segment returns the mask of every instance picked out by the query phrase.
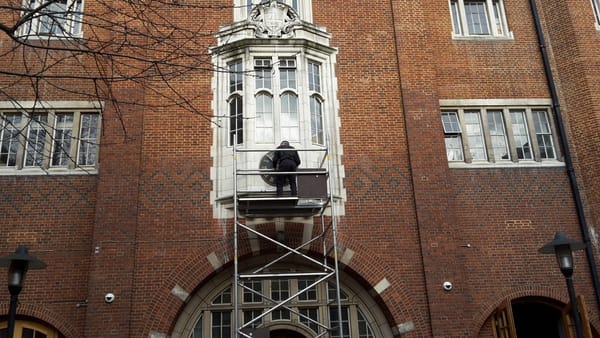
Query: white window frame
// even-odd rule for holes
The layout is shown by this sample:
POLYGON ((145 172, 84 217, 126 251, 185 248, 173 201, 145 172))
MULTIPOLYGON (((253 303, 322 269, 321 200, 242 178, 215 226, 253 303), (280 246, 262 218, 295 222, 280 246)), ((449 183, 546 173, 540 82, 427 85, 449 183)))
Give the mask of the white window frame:
POLYGON ((446 145, 447 158, 450 167, 498 166, 502 167, 511 166, 564 166, 558 140, 558 134, 555 127, 553 114, 549 101, 544 99, 518 100, 506 99, 508 100, 440 100, 442 120, 444 122, 443 114, 455 114, 460 126, 448 127, 447 122, 442 124, 445 137, 458 137, 462 147, 462 158, 449 155, 452 149, 448 149, 448 141, 446 145), (484 159, 474 159, 470 148, 473 138, 468 129, 465 120, 465 113, 479 112, 486 156, 484 159), (500 132, 492 133, 488 114, 496 113, 501 112, 503 127, 500 132), (525 126, 519 128, 525 133, 521 135, 515 135, 519 131, 513 129, 517 127, 512 121, 511 116, 515 116, 523 112, 525 126), (546 122, 541 131, 539 120, 533 119, 541 112, 545 114, 546 122), (530 144, 531 158, 524 157, 523 144, 530 144), (499 155, 493 152, 502 149, 502 137, 506 145, 507 154, 499 155), (547 156, 546 152, 549 148, 553 156, 547 156), (517 136, 521 136, 522 142, 517 142, 517 136), (497 138, 496 143, 492 142, 493 137, 497 138), (541 138, 544 144, 538 143, 541 138))
POLYGON ((42 10, 36 11, 49 0, 24 0, 22 15, 28 15, 35 11, 30 20, 23 24, 17 34, 21 38, 81 38, 83 34, 83 24, 84 0, 62 0, 64 3, 64 8, 57 9, 51 5, 42 10))
POLYGON ((591 0, 591 3, 595 19, 595 26, 597 30, 600 30, 600 0, 591 0))
MULTIPOLYGON (((99 161, 100 133, 101 129, 101 109, 97 103, 77 102, 47 102, 43 103, 21 102, 0 102, 0 115, 9 114, 19 114, 21 118, 20 125, 15 127, 19 129, 16 163, 10 166, 4 165, 0 166, 0 175, 70 174, 96 174, 99 161), (68 153, 61 152, 57 139, 57 117, 63 114, 67 114, 72 117, 66 127, 68 137, 64 141, 70 144, 68 153), (32 116, 45 116, 44 122, 39 124, 32 120, 32 116), (33 153, 35 157, 33 163, 28 160, 33 153), (32 145, 37 150, 31 151, 32 145), (91 120, 87 118, 91 116, 91 120), (31 137, 35 136, 35 140, 31 137)), ((0 143, 2 142, 5 120, 0 116, 0 143)))
MULTIPOLYGON (((293 93, 297 96, 298 128, 297 141, 287 139, 298 151, 304 168, 324 168, 323 150, 328 150, 328 157, 332 162, 329 178, 333 180, 331 192, 337 215, 343 215, 346 196, 343 180, 345 176, 341 158, 343 150, 339 135, 340 130, 339 103, 337 99, 337 77, 335 73, 337 50, 329 45, 331 36, 324 28, 312 24, 304 19, 300 22, 296 22, 293 31, 287 37, 275 38, 258 34, 255 21, 236 22, 222 27, 216 35, 218 45, 210 49, 215 70, 211 87, 213 94, 212 106, 213 116, 212 122, 213 133, 211 178, 213 182, 211 197, 214 217, 221 219, 233 216, 231 200, 234 192, 232 176, 241 170, 256 168, 270 151, 276 148, 287 134, 281 131, 281 93, 293 93), (229 101, 231 96, 229 66, 235 60, 242 60, 243 90, 239 90, 239 96, 243 102, 243 139, 234 148, 230 141, 230 110, 229 101), (297 85, 282 92, 279 76, 279 61, 284 58, 295 59, 297 76, 297 85), (257 70, 269 65, 265 61, 255 65, 255 60, 270 59, 273 72, 272 89, 257 79, 257 70), (308 61, 319 65, 320 86, 309 86, 308 61), (258 129, 274 131, 272 138, 268 135, 271 142, 255 137, 258 129), (318 100, 321 111, 314 109, 311 117, 310 102, 311 93, 318 100), (265 108, 265 104, 273 107, 273 127, 266 117, 270 118, 270 110, 265 108), (257 102, 257 94, 268 95, 273 102, 266 98, 263 102, 257 102), (315 133, 314 142, 311 133, 311 125, 323 128, 315 133), (236 150, 246 149, 251 151, 239 152, 235 158, 230 155, 236 150)), ((274 192, 275 186, 258 175, 239 175, 235 185, 238 191, 274 192)), ((246 14, 246 1, 236 0, 235 4, 239 6, 233 12, 246 14)), ((311 1, 298 1, 301 13, 310 10, 311 1)), ((324 213, 329 214, 332 208, 327 208, 324 213)), ((312 74, 314 83, 316 74, 312 74)), ((296 123, 295 116, 291 122, 296 123)))
POLYGON ((324 88, 331 79, 323 78, 324 62, 295 49, 288 51, 280 51, 267 54, 260 52, 256 54, 250 51, 244 55, 237 55, 223 61, 223 68, 229 71, 220 73, 224 78, 221 82, 227 95, 222 97, 226 103, 223 107, 228 107, 219 115, 227 116, 229 120, 218 123, 227 126, 228 136, 227 146, 232 148, 235 125, 231 105, 234 100, 241 100, 241 115, 238 120, 239 135, 237 145, 251 145, 255 144, 272 145, 277 145, 281 140, 285 139, 294 144, 303 143, 303 140, 311 140, 311 144, 317 146, 325 146, 324 132, 325 124, 325 116, 332 108, 324 88), (287 95, 292 95, 297 99, 294 125, 284 122, 287 120, 281 115, 289 112, 284 109, 282 99, 287 95), (265 80, 256 74, 263 71, 266 60, 271 60, 272 68, 269 88, 264 87, 265 80), (295 81, 294 86, 285 85, 281 79, 280 72, 294 69, 295 81), (317 75, 310 74, 313 78, 309 79, 308 64, 318 65, 321 73, 317 75), (266 110, 262 104, 262 95, 270 98, 271 108, 266 110), (314 76, 319 76, 317 87, 308 84, 314 80, 314 76), (319 110, 315 112, 311 104, 316 100, 319 105, 319 110), (268 139, 258 136, 258 132, 269 134, 268 139), (234 82, 239 85, 232 88, 234 82), (239 65, 234 70, 233 65, 239 65))
MULTIPOLYGON (((249 326, 255 327, 261 325, 268 327, 275 325, 282 328, 301 329, 308 333, 315 335, 324 330, 319 326, 300 316, 299 313, 315 315, 310 318, 324 323, 334 324, 340 322, 331 317, 337 317, 338 308, 328 296, 331 292, 329 283, 321 283, 314 286, 316 298, 303 301, 297 299, 288 305, 291 311, 282 307, 273 311, 249 326)), ((214 337, 213 333, 217 331, 219 337, 225 338, 234 336, 233 318, 234 304, 223 299, 233 299, 231 284, 225 283, 214 283, 215 288, 207 294, 198 295, 194 297, 202 297, 203 301, 189 304, 196 304, 200 303, 200 307, 191 312, 196 318, 185 323, 193 324, 187 327, 189 335, 183 333, 179 336, 193 338, 198 336, 207 337, 214 337), (223 325, 223 319, 227 315, 230 320, 230 325, 223 325), (215 319, 219 319, 216 326, 213 326, 215 319)), ((362 297, 368 297, 368 293, 356 294, 354 290, 342 285, 341 290, 343 296, 341 300, 344 326, 344 338, 366 338, 386 336, 383 332, 387 329, 377 325, 373 312, 374 306, 373 300, 362 297), (359 326, 366 325, 365 329, 359 326)), ((278 280, 287 287, 283 295, 278 294, 279 287, 272 288, 275 280, 259 280, 263 294, 276 300, 286 298, 302 289, 298 278, 293 277, 278 280)), ((257 317, 257 313, 263 313, 273 307, 273 302, 266 300, 262 302, 243 302, 238 305, 238 313, 245 324, 257 317)), ((238 298, 243 297, 245 290, 238 288, 238 298)), ((381 321, 385 317, 377 317, 381 321)), ((333 333, 332 337, 339 337, 333 333)))
POLYGON ((506 17, 503 0, 449 0, 450 17, 452 24, 452 34, 453 38, 458 39, 464 38, 471 39, 488 39, 492 38, 499 39, 513 39, 513 34, 509 30, 506 17), (470 32, 469 27, 469 22, 473 22, 469 18, 465 3, 470 4, 479 3, 485 6, 486 32, 470 32))
MULTIPOLYGON (((278 0, 278 2, 283 3, 291 7, 296 11, 302 21, 312 22, 312 0, 278 0)), ((248 19, 248 15, 254 6, 261 3, 267 3, 271 0, 235 0, 234 11, 234 21, 242 21, 248 19)))

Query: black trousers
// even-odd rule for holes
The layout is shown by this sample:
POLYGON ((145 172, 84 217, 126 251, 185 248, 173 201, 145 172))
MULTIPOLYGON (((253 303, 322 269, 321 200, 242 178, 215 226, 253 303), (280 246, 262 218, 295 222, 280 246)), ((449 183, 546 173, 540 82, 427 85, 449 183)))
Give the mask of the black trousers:
MULTIPOLYGON (((276 175, 277 196, 281 196, 283 193, 283 187, 285 184, 286 180, 289 181, 290 188, 292 197, 297 195, 297 191, 296 174, 287 174, 285 175, 276 175)), ((282 172, 296 172, 297 166, 295 162, 291 160, 282 160, 279 164, 277 171, 282 172)))

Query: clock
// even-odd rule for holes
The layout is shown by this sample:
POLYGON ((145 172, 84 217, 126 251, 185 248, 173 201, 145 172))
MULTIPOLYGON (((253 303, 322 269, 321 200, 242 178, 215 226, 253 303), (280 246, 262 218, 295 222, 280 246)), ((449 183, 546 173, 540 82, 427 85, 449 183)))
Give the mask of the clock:
MULTIPOLYGON (((271 170, 275 169, 275 166, 273 162, 273 158, 275 153, 274 151, 268 151, 261 159, 259 165, 259 169, 271 169, 271 170)), ((261 177, 263 181, 271 186, 276 186, 276 175, 266 174, 262 174, 261 177)))

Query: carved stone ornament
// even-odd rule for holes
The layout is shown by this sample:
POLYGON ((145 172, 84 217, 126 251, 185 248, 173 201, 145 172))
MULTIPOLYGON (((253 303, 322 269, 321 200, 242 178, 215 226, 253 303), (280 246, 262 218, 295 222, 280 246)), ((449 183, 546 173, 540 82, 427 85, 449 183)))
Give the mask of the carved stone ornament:
POLYGON ((294 36, 293 27, 301 23, 298 14, 290 7, 275 0, 272 0, 267 3, 257 5, 251 12, 249 18, 250 23, 254 26, 255 32, 255 36, 258 38, 289 38, 294 36))

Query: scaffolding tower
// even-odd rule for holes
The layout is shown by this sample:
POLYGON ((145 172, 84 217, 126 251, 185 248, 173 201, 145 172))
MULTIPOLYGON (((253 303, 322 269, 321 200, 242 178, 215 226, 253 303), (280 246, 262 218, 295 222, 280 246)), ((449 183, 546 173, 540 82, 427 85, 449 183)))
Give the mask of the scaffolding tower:
POLYGON ((233 199, 234 221, 233 242, 234 248, 234 288, 233 292, 235 337, 261 338, 268 337, 268 331, 255 323, 264 322, 263 318, 275 311, 287 310, 319 328, 316 337, 329 337, 333 331, 337 337, 344 337, 340 296, 337 236, 337 221, 333 199, 333 183, 330 177, 332 164, 328 146, 323 148, 295 149, 300 154, 311 153, 314 158, 317 154, 319 166, 312 168, 300 168, 295 172, 277 172, 268 160, 274 153, 286 149, 249 149, 237 146, 237 142, 233 142, 233 199), (274 238, 245 223, 251 219, 281 217, 288 220, 294 217, 312 217, 314 222, 318 217, 320 224, 307 239, 301 240, 298 246, 289 246, 278 238, 274 238), (322 283, 334 284, 336 296, 332 305, 337 305, 337 327, 331 327, 322 315, 316 320, 294 310, 290 305, 295 298, 322 283), (250 271, 240 271, 238 259, 240 240, 239 233, 242 229, 247 231, 250 236, 272 243, 277 249, 277 255, 267 263, 250 271), (239 189, 238 180, 242 177, 260 177, 264 180, 274 180, 276 175, 297 174, 298 196, 276 196, 275 191, 243 189, 239 189), (267 294, 250 286, 252 281, 274 280, 293 277, 300 278, 314 278, 314 282, 283 299, 273 299, 267 294), (262 314, 245 323, 240 315, 241 300, 239 294, 246 291, 261 297, 270 305, 262 314), (299 270, 291 272, 271 272, 270 268, 289 257, 293 257, 307 264, 298 265, 299 270), (248 164, 241 166, 237 158, 245 153, 264 154, 260 168, 247 168, 248 164), (320 248, 323 257, 310 256, 306 253, 311 246, 320 248), (325 216, 328 209, 329 215, 325 216))

